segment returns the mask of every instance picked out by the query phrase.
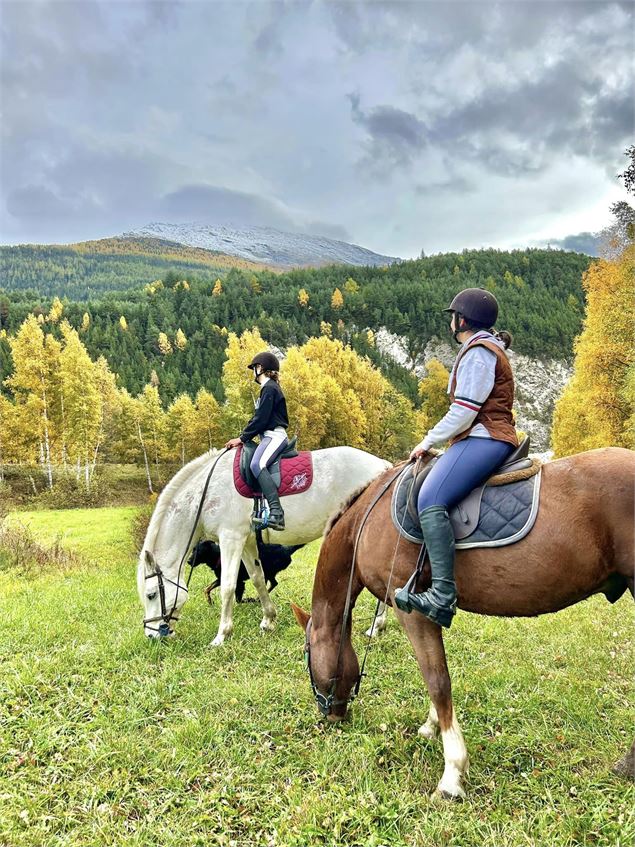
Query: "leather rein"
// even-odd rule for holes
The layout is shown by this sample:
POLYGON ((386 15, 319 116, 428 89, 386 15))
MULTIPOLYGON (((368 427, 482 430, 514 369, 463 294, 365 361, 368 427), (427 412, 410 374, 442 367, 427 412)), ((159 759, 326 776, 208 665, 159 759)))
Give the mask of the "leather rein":
POLYGON ((216 458, 206 478, 196 515, 185 550, 179 564, 176 581, 166 576, 155 561, 155 570, 151 573, 145 575, 145 581, 156 576, 157 578, 161 612, 158 616, 143 619, 143 628, 164 635, 168 635, 170 623, 179 620, 179 616, 175 614, 180 592, 188 593, 194 566, 190 566, 190 570, 184 586, 181 582, 181 573, 199 522, 211 478, 218 462, 229 449, 225 448, 216 458), (176 586, 175 598, 172 607, 168 612, 165 600, 165 582, 176 586), (147 626, 158 621, 163 621, 157 626, 147 626))
MULTIPOLYGON (((362 680, 365 675, 365 666, 370 646, 371 638, 369 637, 367 643, 360 671, 347 699, 336 699, 335 694, 336 685, 340 678, 339 671, 341 656, 344 640, 344 635, 350 613, 352 600, 352 587, 358 548, 363 529, 373 509, 390 487, 406 470, 409 463, 404 467, 400 466, 384 485, 368 507, 363 517, 356 535, 349 576, 346 598, 342 620, 335 672, 335 676, 329 680, 330 684, 329 692, 325 695, 320 691, 315 682, 311 666, 310 643, 312 624, 312 618, 308 621, 305 635, 304 658, 316 704, 322 716, 327 717, 331 712, 333 707, 352 703, 359 693, 362 680)), ((382 600, 378 599, 371 631, 374 627, 382 600)), ((388 585, 386 595, 387 600, 388 589, 388 585)))

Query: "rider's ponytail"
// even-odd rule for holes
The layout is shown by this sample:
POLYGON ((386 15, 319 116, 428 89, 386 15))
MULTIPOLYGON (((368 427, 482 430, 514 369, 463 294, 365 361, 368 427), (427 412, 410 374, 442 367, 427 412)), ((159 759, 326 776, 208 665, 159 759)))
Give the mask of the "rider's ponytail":
POLYGON ((262 373, 267 377, 278 383, 279 383, 279 372, 277 371, 270 370, 266 370, 262 373))
POLYGON ((504 344, 505 350, 511 347, 513 341, 513 337, 511 333, 505 330, 495 330, 494 335, 504 344))

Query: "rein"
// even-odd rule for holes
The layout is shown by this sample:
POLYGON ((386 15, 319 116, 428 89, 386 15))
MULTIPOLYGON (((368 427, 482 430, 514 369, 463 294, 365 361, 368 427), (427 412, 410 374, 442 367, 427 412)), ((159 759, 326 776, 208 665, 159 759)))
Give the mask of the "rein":
MULTIPOLYGON (((407 466, 398 468, 397 472, 390 477, 368 507, 363 517, 357 532, 354 545, 342 622, 336 662, 335 675, 330 681, 331 685, 327 695, 322 694, 315 683, 312 671, 310 657, 310 636, 312 625, 312 620, 307 625, 305 643, 305 663, 307 667, 313 693, 320 713, 325 717, 329 715, 333 706, 351 703, 358 695, 365 672, 364 670, 370 645, 369 638, 359 674, 348 699, 335 699, 335 689, 340 677, 338 675, 346 625, 350 614, 352 599, 352 586, 358 548, 362 532, 373 509, 390 487, 406 470, 407 466)), ((378 600, 372 626, 376 621, 381 601, 378 600)), ((396 554, 396 548, 391 569, 391 578, 396 554)), ((389 592, 387 586, 386 599, 389 592)))
POLYGON ((220 459, 229 451, 226 447, 216 458, 206 478, 196 515, 185 550, 179 564, 176 581, 171 579, 164 575, 159 565, 155 562, 155 571, 145 575, 145 580, 157 577, 161 609, 161 614, 151 618, 144 618, 143 623, 144 628, 157 632, 161 635, 167 635, 169 631, 169 625, 171 621, 178 621, 179 616, 175 615, 180 591, 188 593, 194 565, 190 566, 190 570, 184 586, 180 583, 181 572, 197 528, 212 475, 220 459), (174 603, 168 614, 165 600, 165 581, 176 587, 174 603), (157 627, 147 625, 158 621, 164 622, 157 627))

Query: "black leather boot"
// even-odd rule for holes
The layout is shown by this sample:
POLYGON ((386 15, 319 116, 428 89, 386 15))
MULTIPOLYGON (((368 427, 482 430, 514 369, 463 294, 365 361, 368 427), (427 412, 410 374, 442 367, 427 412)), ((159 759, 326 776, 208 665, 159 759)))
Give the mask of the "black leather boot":
POLYGON ((449 627, 456 612, 456 587, 454 577, 454 563, 455 543, 454 534, 447 510, 442 506, 431 506, 421 512, 419 518, 431 566, 432 582, 431 587, 424 593, 410 593, 406 586, 395 593, 395 602, 399 609, 408 613, 415 609, 434 622, 444 627, 449 627))
POLYGON ((267 527, 279 531, 284 530, 285 526, 284 512, 281 506, 278 490, 274 482, 268 469, 261 470, 258 479, 259 486, 269 505, 270 512, 267 527))

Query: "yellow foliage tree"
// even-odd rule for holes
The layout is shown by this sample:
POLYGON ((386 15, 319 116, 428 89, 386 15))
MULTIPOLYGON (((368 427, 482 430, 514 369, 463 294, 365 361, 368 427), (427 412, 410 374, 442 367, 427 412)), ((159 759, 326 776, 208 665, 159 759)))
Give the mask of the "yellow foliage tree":
POLYGON ((217 278, 214 285, 212 292, 213 297, 214 296, 218 296, 222 294, 223 288, 221 280, 217 278))
POLYGON ((61 317, 63 313, 64 309, 63 305, 61 301, 58 297, 55 297, 52 304, 48 315, 47 316, 46 320, 53 324, 57 323, 61 317))
POLYGON ((220 406, 213 394, 202 387, 197 393, 195 403, 196 408, 195 439, 199 453, 212 449, 220 446, 223 434, 222 429, 220 406))
POLYGON ((187 345, 187 339, 184 332, 179 328, 176 333, 175 340, 175 346, 181 351, 185 349, 187 345))
POLYGON ((88 329, 90 325, 90 318, 89 314, 85 311, 82 318, 81 331, 86 332, 88 329))
POLYGON ((350 276, 346 281, 344 285, 344 289, 347 293, 351 294, 355 294, 359 292, 359 284, 350 276))
POLYGON ((267 344, 262 338, 258 329, 255 327, 251 330, 247 330, 240 336, 229 332, 226 353, 227 358, 223 366, 223 375, 222 379, 226 400, 224 411, 225 431, 237 436, 254 412, 254 402, 260 391, 247 367, 256 354, 267 349, 267 344))
POLYGON ((301 306, 306 307, 309 302, 310 296, 305 288, 301 288, 298 293, 298 301, 301 306))
POLYGON ((128 325, 125 316, 121 315, 119 321, 120 327, 124 332, 127 331, 128 325))
POLYGON ((439 360, 433 358, 426 363, 426 375, 420 382, 418 391, 422 400, 420 409, 419 424, 421 432, 421 437, 445 415, 449 408, 450 402, 447 392, 449 376, 449 372, 439 360))
POLYGON ((196 410, 190 397, 186 394, 182 394, 174 399, 167 411, 165 420, 167 445, 169 449, 168 458, 177 459, 182 466, 199 453, 197 442, 196 421, 196 410))
POLYGON ((159 332, 157 343, 159 350, 162 355, 168 355, 172 353, 173 349, 171 344, 166 333, 162 332, 159 332))
POLYGON ((587 295, 587 310, 582 332, 575 344, 574 372, 555 408, 552 435, 552 446, 556 457, 604 446, 634 447, 632 440, 634 391, 633 369, 635 365, 635 354, 633 344, 633 329, 635 317, 635 305, 633 295, 633 280, 635 276, 635 245, 629 244, 617 259, 611 261, 601 260, 593 263, 582 279, 587 295))
POLYGON ((343 296, 339 288, 336 287, 333 293, 331 300, 331 308, 335 310, 342 308, 344 301, 343 296))

